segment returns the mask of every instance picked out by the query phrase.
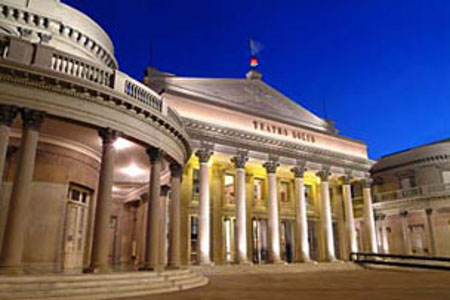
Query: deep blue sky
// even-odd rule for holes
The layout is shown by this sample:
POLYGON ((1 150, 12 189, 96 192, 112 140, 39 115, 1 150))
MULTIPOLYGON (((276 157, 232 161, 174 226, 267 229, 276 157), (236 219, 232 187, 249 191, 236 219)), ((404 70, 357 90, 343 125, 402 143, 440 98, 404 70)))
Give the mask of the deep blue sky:
POLYGON ((265 45, 260 57, 260 68, 265 81, 320 116, 324 116, 323 102, 327 103, 327 118, 334 120, 341 134, 363 140, 368 144, 370 157, 376 159, 382 155, 450 136, 450 1, 446 0, 294 0, 290 1, 274 0, 194 0, 190 1, 176 0, 94 0, 64 0, 67 4, 77 7, 98 22, 110 35, 115 45, 117 58, 121 69, 137 79, 142 79, 144 69, 150 62, 159 69, 185 76, 220 77, 243 77, 248 68, 248 38, 252 37, 265 45))

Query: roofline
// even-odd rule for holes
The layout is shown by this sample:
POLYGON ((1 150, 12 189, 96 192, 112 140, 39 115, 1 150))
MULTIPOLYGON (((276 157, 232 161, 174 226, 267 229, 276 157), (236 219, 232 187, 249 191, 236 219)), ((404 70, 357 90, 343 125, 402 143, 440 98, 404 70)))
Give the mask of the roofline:
POLYGON ((450 138, 445 138, 447 139, 444 139, 428 143, 423 144, 415 147, 411 147, 403 150, 398 151, 385 155, 381 156, 380 160, 381 159, 386 158, 400 154, 410 151, 418 149, 425 147, 443 143, 448 142, 450 142, 450 138))

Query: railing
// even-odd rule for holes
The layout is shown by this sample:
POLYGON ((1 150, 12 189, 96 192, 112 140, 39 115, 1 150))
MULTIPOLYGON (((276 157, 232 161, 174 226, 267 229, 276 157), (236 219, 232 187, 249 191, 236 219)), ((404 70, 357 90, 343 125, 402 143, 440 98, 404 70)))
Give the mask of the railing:
POLYGON ((391 266, 401 267, 418 268, 433 269, 450 271, 450 257, 435 257, 423 256, 405 255, 387 254, 365 253, 350 253, 350 261, 360 264, 384 265, 391 266))
POLYGON ((375 198, 376 202, 381 202, 385 201, 405 199, 412 198, 417 198, 429 196, 437 196, 449 194, 450 196, 450 182, 445 184, 433 185, 428 185, 422 186, 406 189, 397 190, 375 194, 375 198))

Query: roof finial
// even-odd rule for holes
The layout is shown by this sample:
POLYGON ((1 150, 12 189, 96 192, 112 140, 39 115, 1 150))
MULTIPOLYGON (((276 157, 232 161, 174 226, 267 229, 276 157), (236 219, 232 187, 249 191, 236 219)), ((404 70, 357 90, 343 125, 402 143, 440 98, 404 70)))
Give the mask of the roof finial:
POLYGON ((249 41, 250 55, 251 53, 250 62, 250 70, 246 75, 247 79, 260 79, 262 78, 262 74, 258 71, 257 72, 257 67, 259 64, 258 57, 257 59, 257 54, 261 51, 263 47, 262 44, 250 38, 249 41))

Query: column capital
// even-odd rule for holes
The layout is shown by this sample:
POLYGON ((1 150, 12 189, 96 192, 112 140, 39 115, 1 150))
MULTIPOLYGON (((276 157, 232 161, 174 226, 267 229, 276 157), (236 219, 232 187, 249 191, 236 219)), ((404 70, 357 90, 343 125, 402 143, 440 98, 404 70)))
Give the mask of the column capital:
POLYGON ((373 180, 370 178, 365 178, 361 180, 361 182, 364 188, 370 188, 372 186, 373 180))
POLYGON ((246 164, 248 160, 248 156, 243 153, 241 153, 231 158, 231 162, 233 162, 237 170, 238 169, 244 169, 246 164))
POLYGON ((267 173, 271 174, 275 174, 278 167, 279 167, 279 163, 278 163, 275 161, 269 161, 265 163, 264 162, 263 166, 266 170, 267 173))
POLYGON ((431 215, 433 213, 433 209, 431 208, 426 208, 425 211, 427 215, 431 215))
POLYGON ((304 176, 305 169, 304 165, 297 165, 299 166, 294 166, 296 167, 291 168, 291 172, 294 173, 295 178, 303 178, 304 176))
POLYGON ((341 178, 343 185, 349 185, 351 184, 351 180, 354 178, 350 175, 346 174, 347 175, 341 176, 341 178))
POLYGON ((205 163, 209 162, 209 160, 213 154, 213 151, 209 149, 205 148, 201 148, 196 151, 195 154, 199 159, 200 163, 205 163))
POLYGON ((146 152, 149 157, 151 163, 159 162, 161 161, 163 152, 162 151, 160 148, 150 147, 149 146, 146 150, 146 152))
POLYGON ((119 132, 108 127, 109 128, 101 128, 98 132, 100 137, 101 137, 103 145, 109 145, 109 146, 113 144, 119 136, 119 132))
POLYGON ((160 196, 165 197, 167 197, 170 190, 171 190, 170 186, 166 185, 162 185, 160 191, 160 196))
POLYGON ((329 178, 330 174, 331 176, 330 167, 324 167, 323 169, 316 173, 316 175, 320 177, 321 181, 326 182, 328 182, 329 178))
POLYGON ((408 215, 408 211, 404 210, 400 212, 400 216, 404 218, 406 218, 408 215))
POLYGON ((18 112, 18 110, 17 106, 11 105, 0 105, 0 125, 5 125, 9 127, 10 127, 18 112))
POLYGON ((46 115, 46 112, 37 110, 33 110, 25 108, 21 111, 22 119, 22 127, 24 130, 27 129, 39 130, 43 122, 46 115))
POLYGON ((183 168, 180 164, 172 162, 173 163, 170 163, 169 167, 171 174, 172 177, 177 178, 181 178, 183 170, 183 168))

